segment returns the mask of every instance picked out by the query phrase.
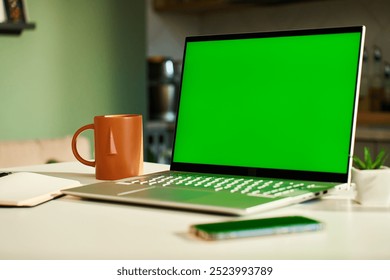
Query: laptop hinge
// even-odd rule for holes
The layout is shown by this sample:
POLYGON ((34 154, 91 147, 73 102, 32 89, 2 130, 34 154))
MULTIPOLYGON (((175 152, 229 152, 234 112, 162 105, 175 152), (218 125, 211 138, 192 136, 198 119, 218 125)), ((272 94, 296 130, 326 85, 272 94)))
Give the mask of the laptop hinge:
POLYGON ((248 171, 248 176, 254 176, 255 178, 257 171, 256 173, 256 169, 254 168, 249 168, 248 171))

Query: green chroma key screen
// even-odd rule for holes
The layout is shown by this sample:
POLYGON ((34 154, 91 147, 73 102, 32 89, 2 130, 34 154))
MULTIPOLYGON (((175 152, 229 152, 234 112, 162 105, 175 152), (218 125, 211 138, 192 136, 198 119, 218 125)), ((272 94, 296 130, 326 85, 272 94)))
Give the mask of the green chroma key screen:
POLYGON ((227 39, 203 41, 188 41, 186 46, 173 162, 187 163, 322 172, 345 173, 348 167, 348 162, 359 58, 361 33, 350 33, 239 39, 227 39))

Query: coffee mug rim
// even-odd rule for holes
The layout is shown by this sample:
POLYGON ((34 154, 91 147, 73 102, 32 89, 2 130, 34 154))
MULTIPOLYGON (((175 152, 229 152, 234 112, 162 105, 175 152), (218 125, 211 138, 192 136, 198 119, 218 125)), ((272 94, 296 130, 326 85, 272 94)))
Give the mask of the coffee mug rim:
POLYGON ((118 118, 127 118, 142 117, 142 115, 140 114, 110 114, 108 115, 101 115, 93 117, 95 118, 108 118, 106 119, 111 118, 111 119, 118 118))

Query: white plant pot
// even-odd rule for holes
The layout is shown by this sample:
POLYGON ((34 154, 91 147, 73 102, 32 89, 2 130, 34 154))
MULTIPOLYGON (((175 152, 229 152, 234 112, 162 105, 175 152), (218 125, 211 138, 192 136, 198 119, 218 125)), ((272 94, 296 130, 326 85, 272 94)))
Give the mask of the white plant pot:
POLYGON ((385 167, 381 169, 371 170, 360 170, 352 167, 352 182, 356 184, 356 196, 355 200, 359 203, 365 206, 378 207, 390 207, 390 168, 385 167))

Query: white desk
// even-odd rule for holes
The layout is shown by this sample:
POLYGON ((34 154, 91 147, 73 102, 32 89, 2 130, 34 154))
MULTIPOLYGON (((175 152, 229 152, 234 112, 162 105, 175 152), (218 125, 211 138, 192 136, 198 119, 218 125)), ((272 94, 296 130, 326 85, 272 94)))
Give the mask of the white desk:
MULTIPOLYGON (((323 199, 258 214, 249 218, 288 215, 303 215, 324 221, 326 228, 318 232, 240 239, 226 241, 208 242, 193 238, 187 232, 191 224, 226 220, 232 217, 167 209, 144 207, 125 204, 85 200, 69 196, 65 196, 32 208, 0 207, 0 259, 182 259, 338 259, 390 259, 390 209, 379 209, 365 208, 345 199, 323 199)), ((82 184, 96 182, 93 169, 75 162, 8 169, 16 171, 30 171, 79 180, 82 184)), ((168 169, 167 165, 145 163, 145 173, 168 169)))

